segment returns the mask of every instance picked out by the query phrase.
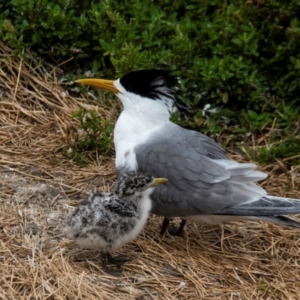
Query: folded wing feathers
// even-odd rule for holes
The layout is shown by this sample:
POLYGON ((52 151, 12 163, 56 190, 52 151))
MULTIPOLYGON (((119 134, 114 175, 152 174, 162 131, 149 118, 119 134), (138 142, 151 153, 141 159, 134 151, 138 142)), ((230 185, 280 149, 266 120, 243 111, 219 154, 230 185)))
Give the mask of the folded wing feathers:
POLYGON ((239 163, 234 161, 228 160, 213 160, 222 166, 228 171, 230 172, 231 176, 230 181, 233 182, 237 183, 241 183, 250 182, 248 183, 259 181, 267 178, 267 174, 259 171, 254 170, 258 167, 254 164, 248 163, 239 163))
POLYGON ((249 163, 239 163, 235 161, 229 160, 218 160, 214 160, 214 161, 224 167, 228 172, 229 170, 231 177, 227 180, 230 182, 232 189, 232 193, 238 197, 240 197, 240 203, 243 204, 254 202, 258 200, 267 194, 265 190, 254 183, 257 181, 262 180, 266 178, 267 174, 255 170, 257 165, 249 163))

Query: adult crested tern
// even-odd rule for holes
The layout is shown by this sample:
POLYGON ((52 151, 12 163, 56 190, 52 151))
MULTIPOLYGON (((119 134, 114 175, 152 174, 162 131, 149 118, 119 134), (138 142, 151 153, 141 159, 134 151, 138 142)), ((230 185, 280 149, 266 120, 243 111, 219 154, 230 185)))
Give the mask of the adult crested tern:
POLYGON ((112 193, 103 193, 90 195, 87 200, 81 203, 69 219, 66 228, 66 237, 73 240, 81 247, 96 250, 101 250, 102 267, 107 271, 110 272, 106 267, 106 258, 111 263, 119 265, 129 260, 124 256, 113 258, 109 252, 116 250, 126 243, 134 239, 142 230, 148 218, 151 207, 151 201, 149 196, 155 187, 160 184, 164 183, 168 180, 164 178, 155 178, 150 175, 133 172, 129 172, 124 174, 114 183, 114 188, 112 193))
POLYGON ((210 138, 198 132, 184 129, 169 120, 175 103, 175 93, 172 87, 175 82, 175 78, 168 71, 151 69, 131 72, 116 80, 91 79, 81 79, 76 82, 112 91, 122 101, 123 109, 114 128, 114 140, 116 152, 116 168, 118 176, 129 171, 136 171, 148 173, 154 176, 164 177, 168 179, 167 183, 158 187, 151 196, 153 201, 152 213, 165 217, 162 233, 166 230, 168 219, 175 217, 181 217, 183 221, 180 230, 182 230, 186 220, 201 223, 218 223, 239 220, 263 220, 300 229, 300 223, 284 215, 300 213, 300 200, 278 197, 267 195, 266 191, 254 183, 266 178, 267 174, 255 170, 257 165, 250 163, 239 163, 228 158, 224 150, 210 138))

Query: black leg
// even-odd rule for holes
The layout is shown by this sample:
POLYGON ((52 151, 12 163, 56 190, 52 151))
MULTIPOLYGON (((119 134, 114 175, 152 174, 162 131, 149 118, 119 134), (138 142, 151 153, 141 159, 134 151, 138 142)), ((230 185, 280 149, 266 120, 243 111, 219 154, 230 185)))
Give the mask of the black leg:
POLYGON ((102 252, 101 253, 101 261, 102 267, 105 271, 107 268, 106 264, 107 254, 103 252, 102 252))
POLYGON ((160 234, 163 236, 167 229, 169 230, 167 231, 172 235, 182 235, 184 227, 186 223, 186 220, 182 220, 180 226, 178 230, 175 226, 168 229, 168 228, 169 224, 169 219, 165 218, 162 224, 162 228, 160 234))
POLYGON ((106 264, 106 260, 108 260, 110 262, 114 261, 114 259, 109 253, 101 252, 101 259, 102 267, 105 272, 110 275, 117 276, 121 276, 122 274, 121 270, 120 269, 116 270, 113 269, 109 269, 106 264))
POLYGON ((168 218, 165 217, 162 224, 161 229, 160 235, 162 235, 162 237, 165 233, 168 227, 170 222, 168 218))
POLYGON ((187 220, 182 219, 180 226, 177 232, 177 235, 182 235, 184 227, 185 227, 186 221, 187 220))
POLYGON ((114 259, 110 253, 106 253, 107 260, 112 264, 116 264, 115 263, 114 259))

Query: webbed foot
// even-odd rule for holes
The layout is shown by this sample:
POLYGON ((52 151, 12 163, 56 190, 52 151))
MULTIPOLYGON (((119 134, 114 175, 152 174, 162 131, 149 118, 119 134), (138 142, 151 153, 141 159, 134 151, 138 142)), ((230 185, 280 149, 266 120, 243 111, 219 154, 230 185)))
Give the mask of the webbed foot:
POLYGON ((120 269, 114 269, 105 267, 107 268, 103 269, 105 272, 106 273, 112 276, 114 276, 118 277, 122 276, 122 270, 120 269))
POLYGON ((124 263, 131 261, 132 260, 124 255, 120 255, 116 257, 112 257, 110 253, 106 253, 107 258, 108 260, 111 264, 115 264, 117 267, 121 267, 124 263))

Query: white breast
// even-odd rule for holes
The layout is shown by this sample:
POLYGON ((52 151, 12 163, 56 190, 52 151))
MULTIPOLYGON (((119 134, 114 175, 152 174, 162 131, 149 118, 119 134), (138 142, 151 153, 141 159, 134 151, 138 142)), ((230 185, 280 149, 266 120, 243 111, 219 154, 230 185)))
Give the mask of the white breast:
POLYGON ((117 168, 126 167, 128 171, 136 171, 138 167, 135 152, 134 154, 134 149, 137 145, 142 144, 146 140, 147 140, 152 133, 161 128, 162 124, 154 124, 154 121, 150 122, 146 122, 145 120, 141 121, 139 117, 136 117, 131 114, 129 114, 125 111, 123 111, 120 116, 116 124, 114 132, 114 141, 116 153, 116 157, 115 164, 117 168))
POLYGON ((118 249, 119 248, 123 245, 131 241, 137 237, 144 227, 149 215, 151 208, 151 202, 150 197, 149 197, 153 189, 148 189, 148 193, 144 196, 142 200, 140 210, 141 208, 141 214, 139 220, 138 218, 136 224, 133 229, 134 230, 132 230, 126 234, 119 237, 112 246, 111 250, 113 251, 118 249))

